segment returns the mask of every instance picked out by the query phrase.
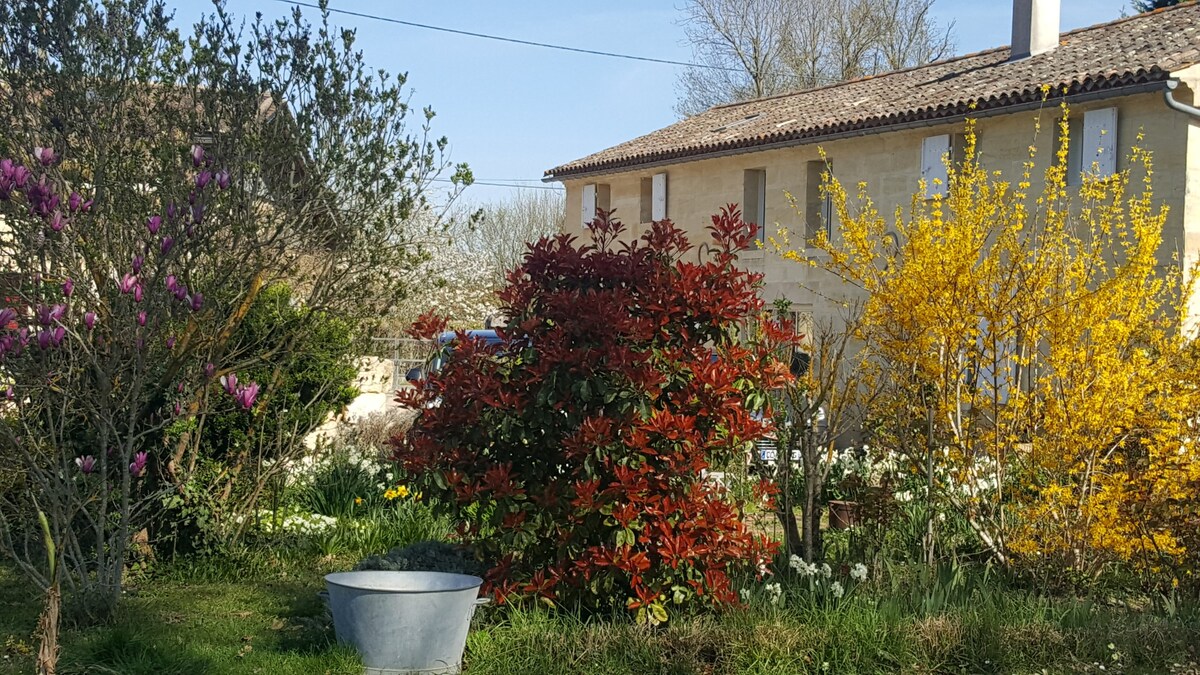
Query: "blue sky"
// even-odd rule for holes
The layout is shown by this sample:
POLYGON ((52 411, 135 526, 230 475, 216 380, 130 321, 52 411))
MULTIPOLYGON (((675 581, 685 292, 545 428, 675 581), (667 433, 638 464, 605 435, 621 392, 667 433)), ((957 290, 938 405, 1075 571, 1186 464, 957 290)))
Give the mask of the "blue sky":
MULTIPOLYGON (((443 33, 335 14, 333 22, 358 29, 359 45, 371 65, 392 72, 408 72, 415 105, 432 105, 437 113, 434 130, 449 137, 454 160, 470 163, 477 180, 527 180, 534 186, 544 170, 673 123, 678 67, 564 52, 443 33)), ((609 0, 605 2, 460 0, 417 2, 394 0, 330 0, 331 7, 481 33, 680 61, 692 59, 679 22, 678 0, 609 0)), ((937 0, 934 6, 939 22, 954 21, 958 53, 968 53, 1009 43, 1011 3, 1006 0, 937 0)), ((1063 31, 1111 20, 1129 12, 1129 0, 1062 0, 1063 31)), ((231 11, 251 16, 258 10, 270 18, 290 11, 289 6, 276 0, 229 0, 231 11)), ((166 0, 179 22, 191 24, 210 6, 203 0, 166 0)), ((473 185, 464 197, 475 203, 506 197, 511 189, 473 185)))

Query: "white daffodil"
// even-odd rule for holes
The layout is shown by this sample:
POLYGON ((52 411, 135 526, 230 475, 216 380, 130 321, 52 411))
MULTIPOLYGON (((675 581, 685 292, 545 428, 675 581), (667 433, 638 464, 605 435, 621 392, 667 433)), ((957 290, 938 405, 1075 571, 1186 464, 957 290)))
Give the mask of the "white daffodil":
POLYGON ((868 570, 865 564, 861 563, 857 563, 851 568, 850 575, 851 579, 859 582, 866 581, 868 574, 868 570))

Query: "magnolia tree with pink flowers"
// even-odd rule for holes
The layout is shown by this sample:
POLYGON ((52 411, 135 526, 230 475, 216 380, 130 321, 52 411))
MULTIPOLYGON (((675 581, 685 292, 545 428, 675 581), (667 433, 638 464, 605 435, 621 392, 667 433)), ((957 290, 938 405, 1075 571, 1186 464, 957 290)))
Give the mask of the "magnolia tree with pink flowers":
POLYGON ((46 583, 43 543, 33 524, 38 507, 47 514, 64 561, 63 582, 107 612, 116 599, 132 536, 152 517, 151 545, 170 527, 184 540, 209 522, 221 542, 221 525, 252 509, 280 462, 305 451, 301 439, 320 414, 280 421, 283 412, 325 396, 285 391, 290 374, 335 322, 353 337, 362 336, 410 291, 400 270, 415 268, 443 233, 437 220, 416 222, 414 213, 440 212, 472 178, 466 166, 449 163, 446 139, 431 135, 433 111, 412 106, 404 78, 372 69, 354 45, 354 32, 332 26, 327 12, 310 24, 297 9, 283 19, 232 17, 222 1, 189 32, 179 30, 159 0, 24 0, 0 3, 0 158, 5 158, 0 253, 5 269, 0 336, 0 398, 7 412, 0 436, 0 555, 16 558, 38 583, 46 583), (247 339, 255 308, 284 286, 295 319, 265 340, 247 339), (210 430, 232 419, 245 426, 234 447, 209 447, 210 430))
MULTIPOLYGON (((0 309, 0 352, 7 423, 0 426, 1 441, 19 457, 34 505, 47 515, 60 555, 60 578, 99 614, 116 602, 131 534, 142 527, 163 483, 157 465, 164 460, 164 428, 187 414, 190 392, 210 386, 225 394, 214 405, 253 409, 260 390, 256 382, 239 382, 235 372, 214 381, 217 368, 198 347, 202 323, 210 320, 203 290, 192 282, 193 245, 209 236, 213 226, 206 218, 229 185, 229 173, 215 165, 197 145, 181 161, 180 182, 187 194, 178 202, 165 195, 159 209, 127 224, 126 236, 136 252, 121 267, 96 266, 89 239, 95 219, 93 198, 56 178, 52 169, 64 160, 49 146, 35 149, 27 165, 19 158, 0 159, 0 213, 9 237, 4 249, 7 264, 24 278, 10 288, 9 305, 0 309)), ((16 558, 35 579, 41 579, 39 540, 28 527, 10 522, 1 530, 7 549, 26 553, 16 558)))

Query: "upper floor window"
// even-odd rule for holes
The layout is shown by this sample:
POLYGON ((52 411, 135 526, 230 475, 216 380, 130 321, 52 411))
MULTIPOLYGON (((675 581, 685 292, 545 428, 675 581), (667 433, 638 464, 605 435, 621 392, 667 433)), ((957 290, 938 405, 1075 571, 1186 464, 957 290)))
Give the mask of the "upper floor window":
POLYGON ((1103 178, 1113 175, 1117 169, 1116 145, 1117 135, 1117 107, 1085 111, 1083 122, 1083 131, 1079 155, 1081 164, 1072 170, 1084 174, 1088 174, 1097 178, 1103 178))
POLYGON ((649 177, 641 179, 640 208, 640 222, 645 223, 667 219, 667 173, 659 173, 649 177))
POLYGON ((831 195, 821 189, 827 175, 831 175, 832 169, 832 161, 827 158, 823 160, 813 160, 806 163, 806 196, 805 201, 806 241, 814 241, 820 232, 824 232, 827 239, 832 239, 834 211, 831 195))
POLYGON ((596 217, 599 210, 607 211, 611 210, 610 203, 611 190, 609 184, 598 184, 592 183, 583 186, 581 209, 581 225, 588 228, 596 217))
POLYGON ((756 231, 756 238, 759 243, 766 243, 766 169, 751 169, 744 171, 743 220, 748 224, 752 223, 757 226, 756 231))

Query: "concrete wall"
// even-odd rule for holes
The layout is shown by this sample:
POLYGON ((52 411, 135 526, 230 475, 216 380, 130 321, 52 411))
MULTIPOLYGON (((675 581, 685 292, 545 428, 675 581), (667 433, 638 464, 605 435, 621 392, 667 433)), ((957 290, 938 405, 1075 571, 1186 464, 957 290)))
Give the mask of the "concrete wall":
MULTIPOLYGON (((809 188, 809 161, 819 160, 823 148, 837 177, 850 192, 863 180, 882 214, 909 204, 920 180, 922 140, 932 135, 962 133, 961 122, 850 138, 814 144, 707 159, 645 170, 608 174, 567 181, 566 231, 581 234, 581 191, 587 182, 609 185, 609 207, 629 227, 631 237, 645 232, 645 224, 638 224, 643 179, 664 171, 668 176, 668 217, 687 231, 694 243, 704 241, 711 214, 727 203, 743 203, 744 170, 765 169, 767 177, 766 217, 769 234, 786 227, 795 246, 803 242, 805 215, 815 191, 809 188)), ((1072 139, 1077 145, 1083 139, 1074 122, 1090 109, 1118 107, 1118 171, 1129 165, 1125 156, 1141 131, 1145 133, 1142 145, 1153 152, 1155 198, 1170 209, 1161 257, 1165 263, 1178 250, 1194 259, 1200 256, 1200 122, 1168 108, 1158 92, 1075 104, 1071 107, 1072 139)), ((1008 180, 1017 181, 1031 145, 1037 145, 1038 155, 1031 195, 1040 191, 1040 174, 1053 155, 1058 108, 1052 105, 1041 112, 1041 133, 1035 134, 1036 110, 982 118, 977 122, 978 146, 982 163, 990 170, 1000 170, 1008 180)), ((742 256, 746 267, 765 274, 765 299, 788 298, 801 310, 811 309, 818 319, 831 313, 833 304, 819 298, 849 295, 841 283, 810 267, 787 261, 768 251, 751 251, 742 256)), ((1180 74, 1192 90, 1200 83, 1200 67, 1180 74)), ((1179 88, 1177 98, 1188 101, 1192 91, 1179 88)))

